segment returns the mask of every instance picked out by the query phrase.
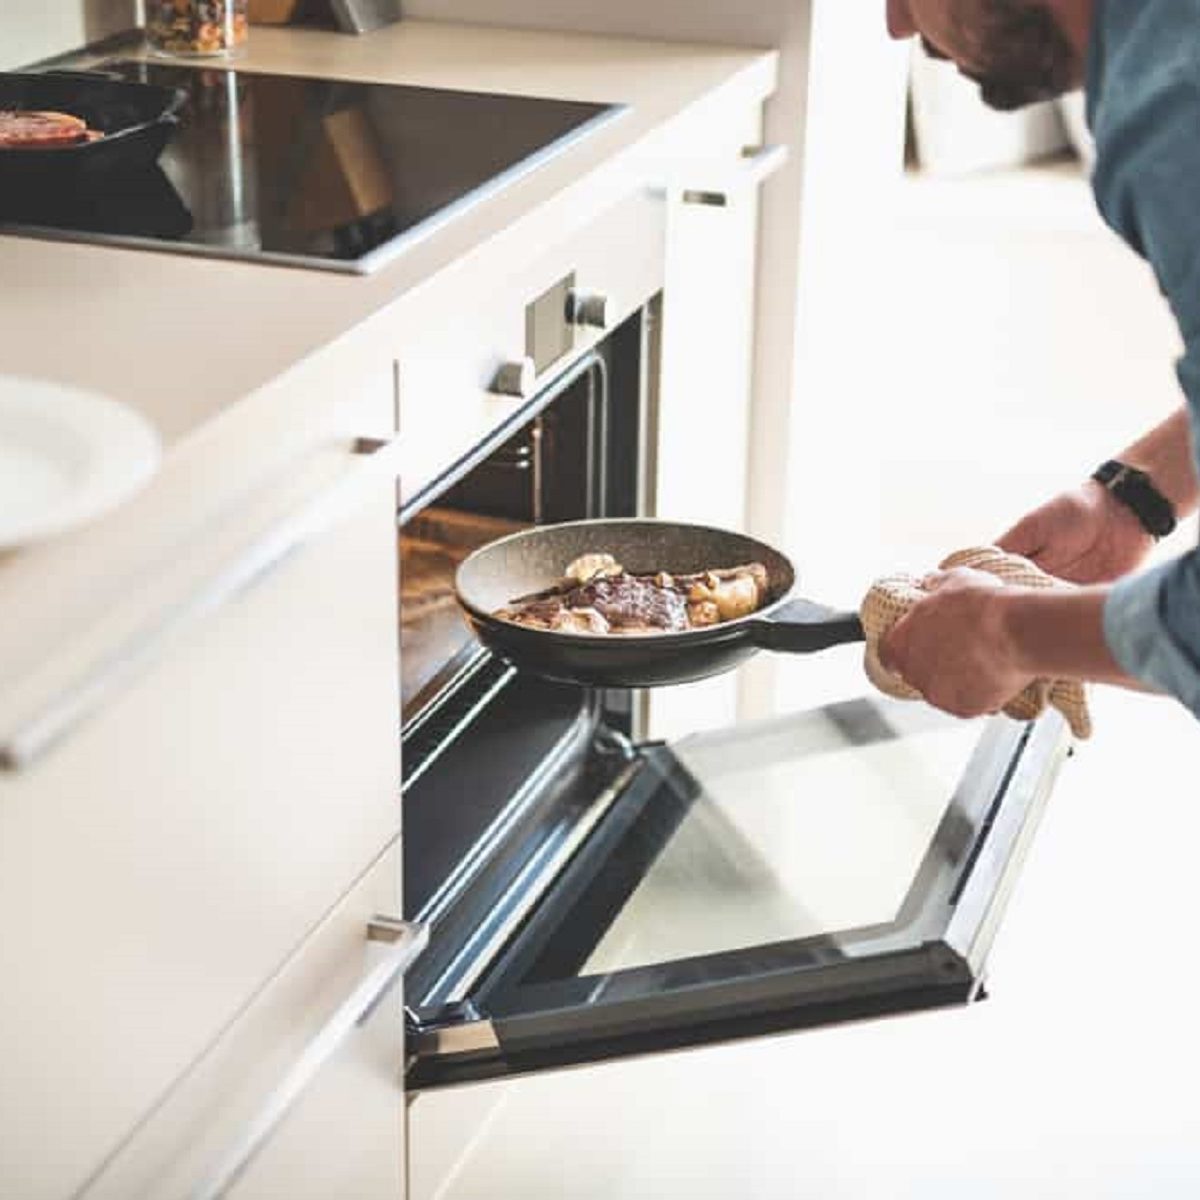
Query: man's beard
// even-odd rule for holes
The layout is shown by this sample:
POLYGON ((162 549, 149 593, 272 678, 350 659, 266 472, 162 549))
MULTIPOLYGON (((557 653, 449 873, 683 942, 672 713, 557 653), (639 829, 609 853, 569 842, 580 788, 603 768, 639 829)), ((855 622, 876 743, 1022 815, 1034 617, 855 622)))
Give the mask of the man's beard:
POLYGON ((1080 84, 1078 56, 1053 14, 1041 5, 1022 0, 991 0, 984 18, 982 59, 989 65, 977 73, 962 72, 979 85, 983 101, 994 109, 1009 111, 1060 96, 1080 84))

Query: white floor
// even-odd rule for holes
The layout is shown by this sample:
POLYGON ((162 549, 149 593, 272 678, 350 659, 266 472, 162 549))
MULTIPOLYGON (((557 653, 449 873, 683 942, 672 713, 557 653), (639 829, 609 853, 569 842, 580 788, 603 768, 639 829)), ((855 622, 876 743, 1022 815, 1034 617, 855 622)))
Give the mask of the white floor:
MULTIPOLYGON (((928 1200, 932 1198, 1188 1198, 1200 1195, 1200 1043, 1195 928, 1200 906, 1200 813, 1193 764, 1200 759, 1200 727, 1166 701, 1109 692, 1095 695, 1096 736, 1068 763, 993 953, 990 1000, 970 1009, 818 1032, 418 1099, 411 1112, 415 1200, 527 1200, 544 1197, 637 1200, 928 1200), (461 1141, 475 1131, 474 1151, 448 1180, 431 1168, 435 1140, 461 1141), (485 1129, 477 1126, 479 1107, 502 1097, 485 1129)), ((896 566, 923 567, 957 545, 993 537, 1032 503, 1086 472, 1178 401, 1171 368, 1176 335, 1145 270, 1097 224, 1082 180, 1060 169, 953 183, 907 182, 889 236, 868 249, 869 269, 848 270, 828 305, 808 377, 814 446, 845 484, 836 527, 816 528, 800 550, 810 591, 853 604, 872 575, 896 566)), ((838 651, 822 665, 797 664, 785 673, 780 694, 787 705, 844 693, 858 671, 854 651, 838 651)))

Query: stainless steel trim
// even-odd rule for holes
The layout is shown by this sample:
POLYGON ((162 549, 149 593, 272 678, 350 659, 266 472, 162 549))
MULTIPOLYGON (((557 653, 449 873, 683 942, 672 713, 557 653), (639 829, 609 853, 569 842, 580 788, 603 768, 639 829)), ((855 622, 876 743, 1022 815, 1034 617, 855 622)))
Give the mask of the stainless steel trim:
POLYGON ((684 204, 693 206, 716 207, 726 207, 729 202, 729 194, 724 191, 710 191, 691 189, 685 189, 681 195, 681 199, 684 204))
POLYGON ((600 353, 593 351, 588 373, 588 437, 591 450, 588 459, 587 474, 588 516, 595 516, 606 511, 608 486, 608 427, 610 400, 610 379, 608 365, 600 353), (593 453, 598 446, 599 454, 593 453))
POLYGON ((573 291, 570 295, 570 306, 569 319, 574 325, 604 330, 608 328, 608 313, 609 301, 606 295, 599 293, 579 291, 573 291))
POLYGON ((487 459, 513 436, 553 403, 582 377, 591 371, 601 375, 607 390, 607 373, 603 357, 594 348, 574 360, 559 373, 543 381, 541 388, 522 406, 444 472, 429 482, 402 504, 398 522, 402 526, 487 459))
POLYGON ((534 421, 530 430, 530 454, 532 469, 531 489, 532 487, 531 507, 534 524, 540 526, 545 522, 545 467, 544 452, 545 428, 543 416, 539 415, 534 421))
POLYGON ((332 0, 331 8, 339 27, 345 32, 357 35, 365 34, 398 22, 402 17, 400 0, 332 0))
POLYGON ((356 260, 332 260, 290 253, 259 251, 250 254, 236 248, 207 243, 167 242, 157 239, 67 231, 46 227, 0 222, 0 233, 34 237, 43 240, 115 245, 126 248, 193 255, 358 275, 370 274, 388 265, 474 209, 487 203, 601 128, 625 116, 631 109, 626 105, 613 105, 562 137, 379 247, 356 260))
POLYGON ((521 899, 490 932, 486 941, 481 944, 470 942, 439 979, 435 990, 440 990, 445 979, 457 970, 452 987, 445 994, 443 1002, 448 1003, 465 1000, 480 977, 493 962, 500 951, 536 906, 576 852, 624 791, 643 764, 639 759, 627 764, 608 788, 601 792, 571 829, 570 835, 554 845, 548 855, 533 858, 511 885, 510 894, 520 895, 521 899))
POLYGON ((1047 713, 1032 728, 1005 793, 1005 799, 981 849, 946 932, 945 941, 967 963, 972 973, 978 975, 982 970, 996 930, 1053 787, 1059 769, 1072 743, 1068 727, 1057 713, 1047 713))
MULTIPOLYGON (((473 846, 417 915, 421 921, 435 928, 456 900, 471 883, 499 845, 506 839, 524 811, 530 796, 536 794, 562 767, 567 759, 577 754, 584 739, 591 737, 596 718, 594 704, 582 709, 570 727, 530 773, 473 846)), ((455 975, 455 968, 468 956, 465 948, 441 974, 429 990, 434 993, 447 986, 447 980, 455 975)))
POLYGON ((420 1031, 414 1037, 416 1057, 434 1057, 454 1056, 498 1050, 500 1045, 493 1024, 485 1019, 462 1024, 441 1026, 420 1031))
MULTIPOLYGON (((416 783, 444 754, 457 740, 460 735, 511 681, 517 673, 515 668, 509 667, 464 715, 446 735, 435 750, 416 768, 410 772, 405 769, 402 774, 403 786, 406 790, 416 783)), ((465 670, 459 678, 463 678, 479 668, 488 656, 484 651, 472 661, 470 672, 465 670)), ((431 711, 436 711, 436 704, 431 711)))
POLYGON ((528 399, 533 395, 536 384, 536 367, 532 357, 526 356, 516 360, 501 364, 497 369, 489 385, 489 391, 496 394, 524 399, 528 399))
POLYGON ((642 334, 642 375, 640 381, 640 393, 641 401, 639 415, 638 450, 640 467, 638 484, 637 515, 644 517, 657 516, 657 490, 659 463, 660 415, 660 385, 662 357, 663 300, 661 292, 645 307, 642 334))
POLYGON ((788 147, 783 144, 748 147, 742 150, 742 162, 729 178, 718 186, 699 189, 683 189, 681 200, 687 204, 720 207, 726 207, 732 198, 749 190, 760 186, 787 163, 789 155, 788 147))
POLYGON ((428 938, 427 928, 388 917, 375 917, 367 929, 368 940, 389 940, 389 949, 335 1011, 319 1032, 308 1042, 289 1070, 208 1177, 191 1192, 191 1200, 220 1200, 254 1160, 293 1105, 298 1100, 353 1031, 371 1015, 424 948, 428 938))
POLYGON ((789 148, 784 144, 765 145, 745 147, 742 152, 744 166, 739 174, 741 182, 755 186, 759 185, 782 169, 789 159, 789 148))
POLYGON ((399 918, 380 914, 376 914, 367 924, 367 936, 370 941, 392 945, 402 941, 411 942, 413 935, 413 930, 420 928, 412 923, 399 918))
POLYGON ((293 553, 335 524, 357 498, 362 488, 398 469, 399 438, 386 441, 359 438, 350 444, 351 454, 369 459, 368 463, 351 472, 283 521, 220 570, 199 589, 148 627, 128 638, 90 670, 0 739, 0 773, 28 769, 154 662, 176 636, 203 617, 214 612, 265 577, 293 553))

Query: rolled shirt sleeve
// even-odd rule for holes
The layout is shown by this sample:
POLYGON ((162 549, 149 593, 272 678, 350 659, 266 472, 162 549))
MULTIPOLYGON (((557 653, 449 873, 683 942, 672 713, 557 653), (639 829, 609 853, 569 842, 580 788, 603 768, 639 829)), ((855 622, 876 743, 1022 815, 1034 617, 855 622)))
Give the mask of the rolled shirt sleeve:
MULTIPOLYGON (((1200 0, 1147 0, 1134 6, 1123 0, 1099 0, 1089 66, 1088 108, 1098 151, 1093 186, 1102 215, 1119 235, 1150 262, 1179 325, 1185 348, 1177 373, 1189 406, 1194 453, 1200 432, 1200 0)), ((1174 695, 1200 718, 1200 551, 1194 548, 1177 559, 1115 585, 1103 611, 1107 644, 1123 671, 1156 689, 1174 695)))
POLYGON ((1200 718, 1200 665, 1195 648, 1200 647, 1200 555, 1194 550, 1181 558, 1164 564, 1148 572, 1119 582, 1110 593, 1104 609, 1104 632, 1109 647, 1123 671, 1158 690, 1175 696, 1200 718))

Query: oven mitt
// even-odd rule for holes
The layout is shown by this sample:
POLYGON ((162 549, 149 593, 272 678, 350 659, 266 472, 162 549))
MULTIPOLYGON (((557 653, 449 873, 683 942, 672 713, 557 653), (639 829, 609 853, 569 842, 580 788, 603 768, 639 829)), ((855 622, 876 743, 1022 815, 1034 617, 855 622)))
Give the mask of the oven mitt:
MULTIPOLYGON (((918 577, 898 574, 877 580, 865 598, 860 613, 866 636, 865 670, 873 684, 886 694, 897 698, 920 699, 921 695, 901 678, 883 667, 877 654, 881 637, 925 594, 918 577)), ((1068 722, 1075 737, 1081 739, 1090 738, 1092 726, 1084 684, 1075 680, 1037 679, 1004 706, 1003 713, 1016 720, 1031 720, 1041 715, 1049 705, 1055 707, 1068 722)), ((1028 559, 990 546, 958 551, 939 564, 942 570, 964 567, 985 571, 1012 585, 1036 588, 1058 588, 1074 586, 1047 574, 1028 559)))

